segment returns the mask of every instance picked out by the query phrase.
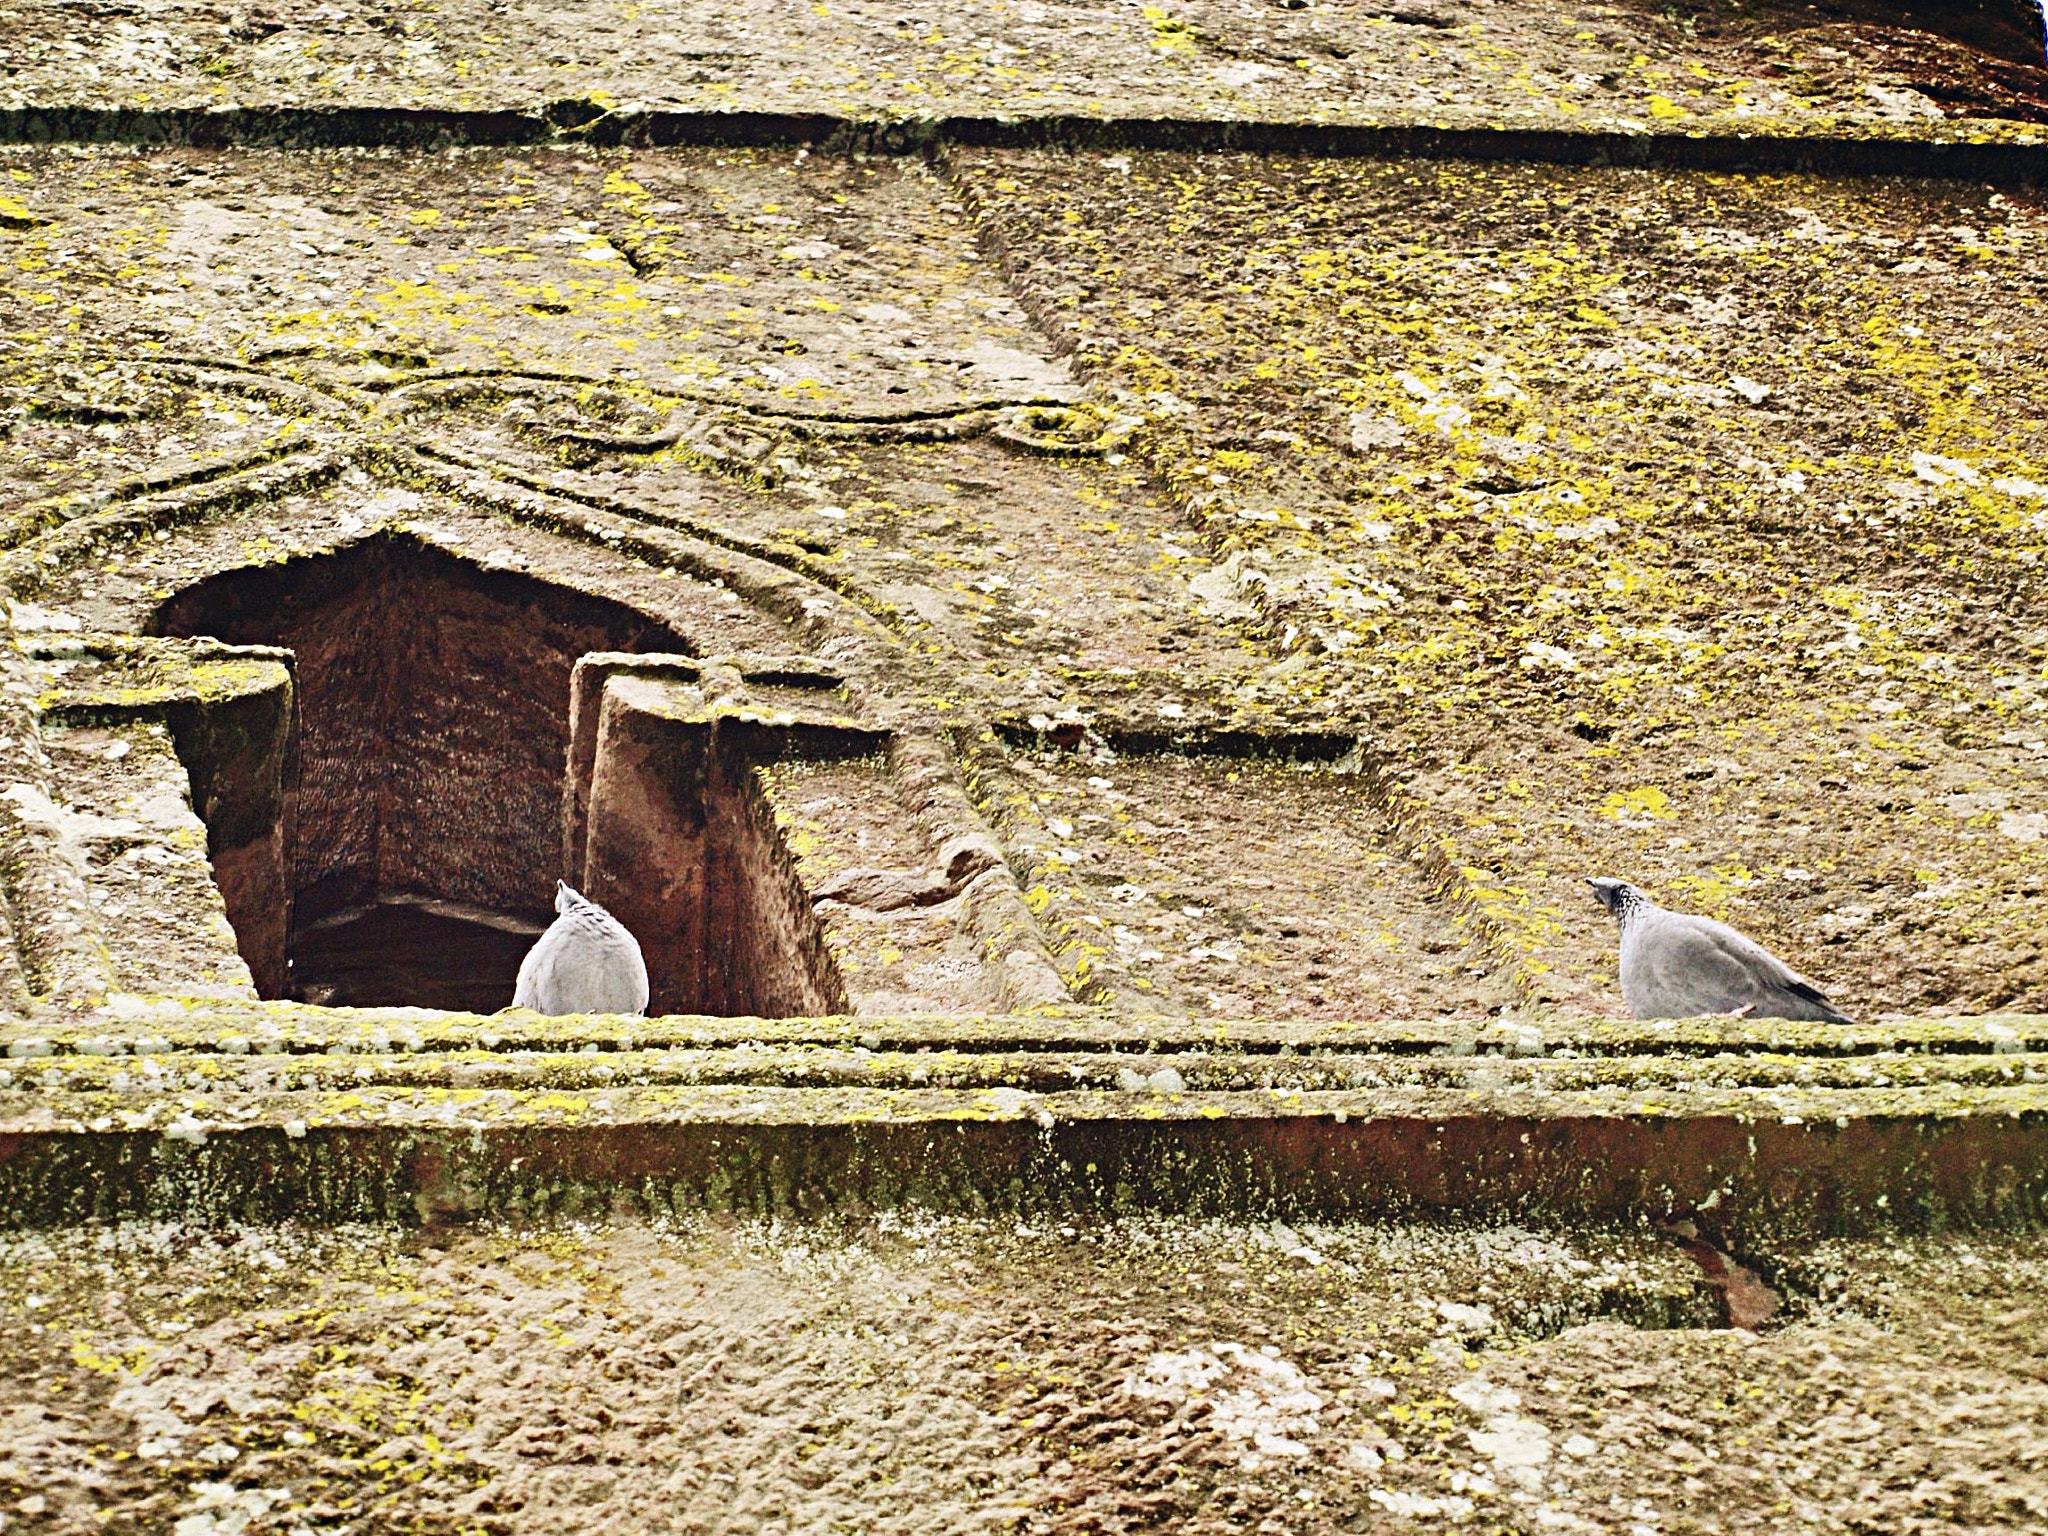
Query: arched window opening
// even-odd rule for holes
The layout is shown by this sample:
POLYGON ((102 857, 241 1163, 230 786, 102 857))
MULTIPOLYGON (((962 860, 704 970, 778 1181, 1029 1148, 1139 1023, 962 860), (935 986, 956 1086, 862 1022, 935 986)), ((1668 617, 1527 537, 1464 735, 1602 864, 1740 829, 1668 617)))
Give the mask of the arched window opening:
MULTIPOLYGON (((491 1012, 509 1003, 519 960, 551 916, 552 883, 563 870, 562 795, 572 668, 587 651, 687 652, 683 637, 630 607, 509 571, 483 569, 411 537, 375 537, 338 552, 228 571, 184 589, 161 605, 154 627, 162 634, 289 647, 296 655, 297 745, 282 797, 288 890, 286 995, 337 1006, 404 1005, 491 1012)), ((217 863, 216 872, 237 930, 277 921, 217 863)))

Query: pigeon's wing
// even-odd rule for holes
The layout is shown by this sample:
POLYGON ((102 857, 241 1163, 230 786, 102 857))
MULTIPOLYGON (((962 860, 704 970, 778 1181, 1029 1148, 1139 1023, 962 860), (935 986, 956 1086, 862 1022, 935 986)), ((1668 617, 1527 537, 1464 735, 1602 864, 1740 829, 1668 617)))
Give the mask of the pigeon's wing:
POLYGON ((605 1011, 629 1014, 645 1014, 650 1000, 650 987, 642 949, 630 932, 614 920, 609 920, 620 942, 617 952, 608 970, 608 998, 605 1011))
POLYGON ((1621 973, 1622 992, 1632 1014, 1638 1018, 1681 1018, 1727 1013, 1755 1001, 1749 965, 1710 931, 1688 923, 1678 914, 1643 913, 1624 934, 1621 973))
POLYGON ((513 1006, 548 1014, 555 1010, 548 1005, 552 987, 551 982, 567 937, 565 924, 559 918, 540 937, 522 960, 517 977, 513 1006))
POLYGON ((1756 1017, 1848 1023, 1853 1021, 1833 1007, 1823 992, 1812 982, 1755 941, 1725 924, 1702 918, 1693 920, 1716 935, 1730 951, 1746 960, 1763 995, 1752 1011, 1756 1017))
POLYGON ((576 915, 575 990, 571 1012, 643 1013, 649 995, 642 951, 630 933, 607 913, 593 906, 576 915))
POLYGON ((1757 943, 1722 923, 1690 915, 1661 912, 1647 915, 1623 959, 1623 990, 1632 1012, 1639 1018, 1675 1018, 1746 1011, 1753 1017, 1848 1022, 1811 983, 1757 943))

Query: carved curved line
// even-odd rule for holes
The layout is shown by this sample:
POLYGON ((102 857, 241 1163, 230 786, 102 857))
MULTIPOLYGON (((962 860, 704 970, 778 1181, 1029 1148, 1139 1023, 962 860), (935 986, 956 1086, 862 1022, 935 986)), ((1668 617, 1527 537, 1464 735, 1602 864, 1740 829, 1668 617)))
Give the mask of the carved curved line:
POLYGON ((821 588, 854 605, 899 634, 905 616, 902 611, 833 571, 822 569, 798 547, 756 539, 684 517, 647 510, 622 499, 553 485, 542 480, 438 444, 412 443, 409 449, 419 457, 503 482, 507 486, 561 500, 605 515, 621 517, 688 536, 704 543, 771 564, 821 588))
POLYGON ((301 423, 293 423, 279 439, 235 455, 188 464, 181 469, 146 471, 140 475, 127 477, 99 490, 73 493, 32 503, 0 521, 0 550, 11 550, 34 541, 56 529, 134 500, 212 483, 321 446, 301 423))
POLYGON ((863 441, 877 443, 958 441, 983 435, 991 429, 999 415, 1013 406, 984 406, 939 417, 917 417, 886 421, 806 416, 779 418, 779 424, 793 436, 808 441, 863 441))
POLYGON ((427 385, 473 380, 531 380, 582 387, 617 388, 638 385, 652 395, 731 412, 789 422, 839 423, 854 426, 939 421, 980 412, 1038 406, 1055 407, 1072 405, 1069 399, 1045 395, 984 397, 948 405, 865 411, 804 410, 780 408, 760 402, 683 388, 654 386, 643 381, 521 369, 467 369, 433 373, 395 387, 389 394, 392 399, 427 385))
POLYGON ((876 411, 814 411, 778 410, 737 401, 734 407, 749 414, 787 421, 881 426, 943 421, 966 415, 1035 406, 1057 406, 1071 403, 1063 399, 1047 396, 990 396, 953 405, 876 411))
POLYGON ((0 590, 24 596, 39 590, 46 576, 67 569, 79 546, 131 524, 142 530, 151 531, 316 488, 339 476, 351 461, 351 455, 330 445, 307 443, 278 460, 257 463, 234 474, 151 496, 142 496, 80 515, 43 531, 0 558, 0 590))
MULTIPOLYGON (((803 440, 918 441, 959 440, 985 433, 997 424, 998 412, 977 410, 938 419, 873 424, 819 417, 746 417, 740 410, 693 412, 682 406, 668 411, 665 425, 652 433, 616 434, 523 422, 515 428, 520 434, 553 450, 576 449, 589 454, 649 455, 674 449, 694 468, 709 474, 727 475, 767 490, 775 483, 756 461, 718 451, 697 429, 742 420, 766 430, 779 429, 803 440)), ((515 389, 484 386, 464 394, 465 401, 497 396, 516 400, 529 396, 515 389)), ((412 419, 418 412, 406 410, 397 413, 400 420, 412 419)))
MULTIPOLYGON (((654 565, 679 569, 701 580, 722 585, 758 610, 794 627, 820 623, 821 609, 837 615, 860 610, 833 589, 758 555, 602 508, 579 499, 497 477, 488 470, 433 459, 417 450, 380 449, 371 456, 389 473, 432 486, 476 509, 654 565)), ((885 630, 881 637, 892 647, 903 643, 885 630)), ((857 633, 841 620, 835 626, 841 634, 857 633)))
POLYGON ((273 397, 311 405, 331 414, 359 414, 370 402, 350 399, 347 394, 282 378, 264 368, 214 359, 163 355, 140 356, 132 353, 101 354, 96 360, 125 364, 187 380, 228 393, 273 397))

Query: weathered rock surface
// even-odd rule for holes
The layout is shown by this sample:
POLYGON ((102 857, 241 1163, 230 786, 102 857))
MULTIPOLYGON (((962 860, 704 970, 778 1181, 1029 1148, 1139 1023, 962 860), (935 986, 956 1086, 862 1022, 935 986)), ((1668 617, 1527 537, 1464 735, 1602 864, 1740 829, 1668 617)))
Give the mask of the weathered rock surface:
POLYGON ((638 6, 47 4, 0 5, 0 523, 0 1300, 0 1523, 33 1531, 1045 1530, 2023 1530, 2048 1522, 2036 1358, 2048 1134, 2041 697, 2048 75, 2032 0, 1662 7, 1233 0, 638 6), (1622 1020, 1608 924, 1578 879, 1614 872, 1755 932, 1868 1024, 1622 1020), (663 1017, 554 1020, 498 1009, 559 874, 640 922, 663 1017))

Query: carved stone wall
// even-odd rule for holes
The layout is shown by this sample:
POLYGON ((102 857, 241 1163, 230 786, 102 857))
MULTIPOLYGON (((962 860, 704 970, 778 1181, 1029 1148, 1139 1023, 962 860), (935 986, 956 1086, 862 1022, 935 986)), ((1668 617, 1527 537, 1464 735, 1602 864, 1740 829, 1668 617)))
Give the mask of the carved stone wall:
POLYGON ((1111 1529, 2027 1529, 2045 1520, 2035 1363, 2048 1161, 2044 555, 2048 555, 2048 74, 2033 0, 1802 6, 1217 0, 204 7, 0 5, 0 590, 0 1299, 0 1517, 58 1530, 1111 1529), (1589 874, 1623 874, 1785 952, 1861 1023, 1627 1019, 1589 874), (504 1006, 559 877, 577 882, 640 934, 655 990, 650 1018, 543 1018, 504 1006))

